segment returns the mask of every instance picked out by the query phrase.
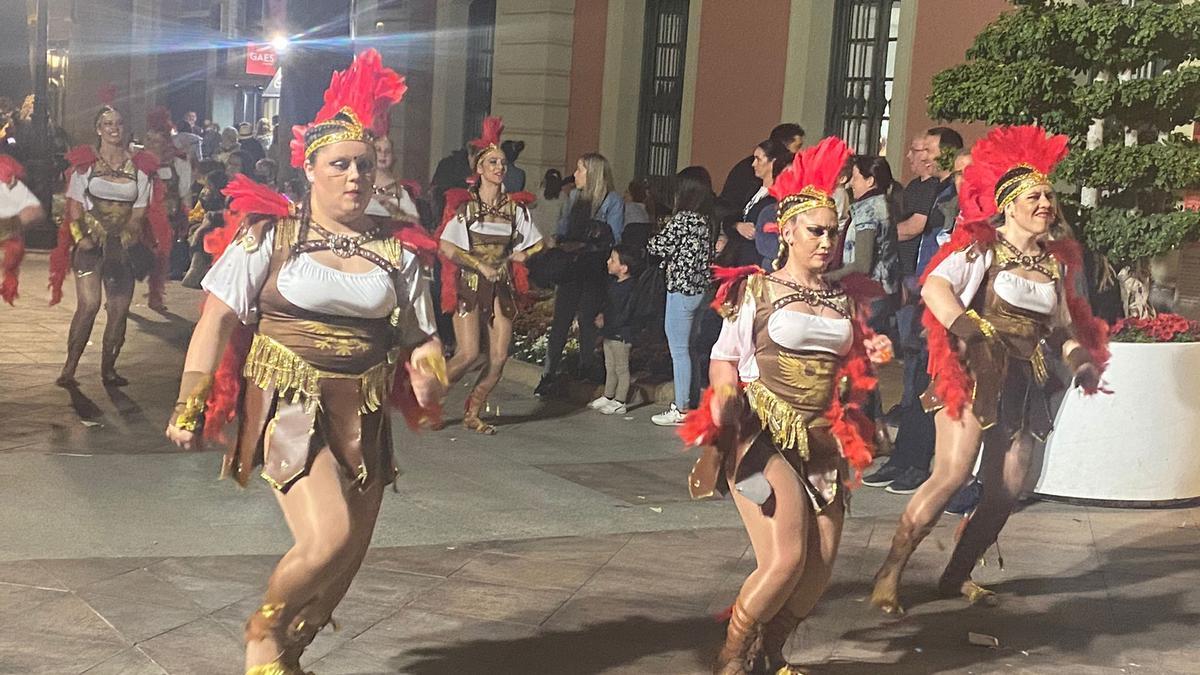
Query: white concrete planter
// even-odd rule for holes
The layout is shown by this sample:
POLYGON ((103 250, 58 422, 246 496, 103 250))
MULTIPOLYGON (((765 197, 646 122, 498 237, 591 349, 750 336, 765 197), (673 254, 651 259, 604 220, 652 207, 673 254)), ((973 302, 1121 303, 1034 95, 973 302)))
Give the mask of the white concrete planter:
POLYGON ((1170 502, 1200 497, 1200 386, 1196 386, 1200 368, 1200 343, 1133 344, 1111 343, 1112 358, 1104 379, 1112 394, 1083 395, 1076 389, 1067 394, 1056 418, 1055 429, 1046 444, 1041 473, 1033 492, 1054 497, 1121 502, 1170 502))

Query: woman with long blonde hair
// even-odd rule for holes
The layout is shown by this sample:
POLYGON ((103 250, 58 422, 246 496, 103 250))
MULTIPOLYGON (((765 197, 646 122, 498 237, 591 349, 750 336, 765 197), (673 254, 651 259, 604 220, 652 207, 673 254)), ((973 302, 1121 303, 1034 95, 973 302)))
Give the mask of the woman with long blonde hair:
POLYGON ((578 159, 574 174, 576 188, 571 192, 558 225, 556 238, 558 246, 575 257, 571 278, 557 283, 553 318, 548 340, 548 348, 542 376, 534 392, 538 397, 552 393, 571 322, 577 319, 579 327, 579 373, 587 377, 595 372, 595 346, 599 330, 594 323, 605 298, 604 288, 606 281, 605 261, 612 247, 620 241, 625 226, 624 201, 615 189, 612 169, 607 159, 599 153, 586 153, 578 159))

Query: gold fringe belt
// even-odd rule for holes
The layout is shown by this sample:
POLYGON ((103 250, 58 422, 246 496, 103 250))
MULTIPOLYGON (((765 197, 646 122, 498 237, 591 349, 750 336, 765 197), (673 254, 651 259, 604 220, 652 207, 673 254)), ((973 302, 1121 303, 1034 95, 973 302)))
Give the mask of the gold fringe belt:
POLYGON ((764 430, 768 432, 778 448, 782 450, 796 450, 801 458, 805 460, 809 459, 810 453, 808 441, 808 432, 811 427, 829 426, 829 421, 820 416, 819 411, 807 411, 800 409, 779 397, 759 381, 753 381, 744 388, 751 409, 757 416, 764 430))
POLYGON ((303 403, 309 412, 320 408, 320 380, 327 378, 349 379, 354 378, 360 379, 361 399, 360 412, 365 414, 379 410, 390 389, 394 374, 397 352, 390 352, 386 360, 375 365, 358 375, 350 375, 323 371, 313 366, 287 347, 270 337, 262 334, 255 334, 243 370, 244 377, 262 389, 274 388, 285 396, 290 392, 291 403, 303 403))

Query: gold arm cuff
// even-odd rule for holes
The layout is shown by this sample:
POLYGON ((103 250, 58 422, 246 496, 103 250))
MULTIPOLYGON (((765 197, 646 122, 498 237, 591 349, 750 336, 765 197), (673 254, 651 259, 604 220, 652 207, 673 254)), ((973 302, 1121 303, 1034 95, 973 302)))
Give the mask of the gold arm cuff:
POLYGON ((172 426, 185 431, 195 431, 203 417, 208 397, 212 387, 213 378, 210 374, 197 371, 189 371, 184 373, 181 379, 181 398, 175 405, 173 415, 172 426))
POLYGON ((983 335, 990 340, 995 338, 997 332, 995 326, 989 321, 980 316, 975 310, 967 310, 965 314, 970 319, 976 324, 983 335))

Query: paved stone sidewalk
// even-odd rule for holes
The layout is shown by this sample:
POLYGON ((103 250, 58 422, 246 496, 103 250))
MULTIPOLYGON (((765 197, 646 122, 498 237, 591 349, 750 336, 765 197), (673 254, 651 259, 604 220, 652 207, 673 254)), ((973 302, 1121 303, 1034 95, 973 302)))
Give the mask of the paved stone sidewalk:
MULTIPOLYGON (((388 493, 370 556, 337 615, 342 629, 320 635, 305 663, 322 675, 358 673, 704 673, 722 635, 711 615, 729 604, 754 560, 731 503, 687 501, 682 482, 693 455, 681 453, 670 431, 649 425, 650 406, 615 420, 564 404, 538 404, 525 388, 505 383, 498 392, 500 435, 483 439, 451 427, 440 433, 396 438, 404 475, 398 494, 388 493)), ((54 388, 73 300, 51 309, 43 303, 44 256, 34 254, 26 266, 18 308, 0 307, 0 597, 0 674, 54 673, 234 675, 239 672, 241 624, 258 603, 267 575, 289 541, 267 487, 242 490, 215 480, 216 455, 175 452, 161 437, 198 296, 173 286, 168 316, 136 306, 122 368, 133 384, 121 390, 99 386, 94 349, 86 356, 78 393, 54 388)), ((1015 514, 1001 539, 1002 570, 994 548, 976 577, 1001 593, 999 609, 972 608, 933 596, 933 584, 948 555, 958 519, 947 517, 914 557, 905 585, 910 614, 898 621, 876 614, 864 601, 905 498, 863 488, 856 495, 827 597, 791 643, 791 656, 819 675, 897 673, 1195 673, 1200 652, 1200 509, 1111 510, 1037 502, 1015 514), (998 638, 998 650, 967 644, 970 631, 998 638)))

